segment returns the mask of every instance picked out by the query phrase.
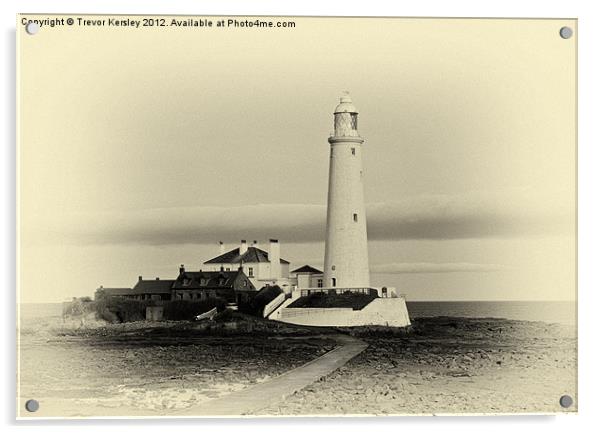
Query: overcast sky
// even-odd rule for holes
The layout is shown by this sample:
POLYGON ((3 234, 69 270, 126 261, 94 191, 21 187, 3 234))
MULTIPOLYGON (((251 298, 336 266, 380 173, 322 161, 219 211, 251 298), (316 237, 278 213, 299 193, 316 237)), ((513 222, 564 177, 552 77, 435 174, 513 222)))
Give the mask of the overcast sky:
POLYGON ((173 278, 180 262, 194 270, 217 253, 217 242, 222 239, 230 249, 242 238, 264 242, 276 237, 282 242, 282 255, 296 266, 308 263, 322 268, 328 172, 328 136, 332 128, 332 112, 343 89, 349 91, 359 111, 359 132, 365 138, 364 165, 372 285, 394 285, 411 300, 570 300, 575 298, 575 39, 562 40, 557 29, 570 22, 558 20, 481 20, 309 19, 296 19, 297 28, 284 30, 45 28, 33 38, 20 33, 19 67, 20 205, 20 277, 22 301, 58 301, 76 295, 91 295, 97 286, 133 286, 138 276, 173 278))

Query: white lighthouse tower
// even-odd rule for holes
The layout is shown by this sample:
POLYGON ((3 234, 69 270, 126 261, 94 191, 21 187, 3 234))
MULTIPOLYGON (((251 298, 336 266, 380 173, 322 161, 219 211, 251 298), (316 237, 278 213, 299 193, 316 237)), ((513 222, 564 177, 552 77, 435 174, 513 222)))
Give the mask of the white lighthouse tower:
POLYGON ((367 244, 367 232, 363 185, 362 152, 364 139, 358 134, 358 112, 349 95, 345 92, 334 111, 334 133, 328 140, 330 144, 330 158, 326 242, 324 266, 324 286, 330 288, 366 288, 370 286, 367 244))

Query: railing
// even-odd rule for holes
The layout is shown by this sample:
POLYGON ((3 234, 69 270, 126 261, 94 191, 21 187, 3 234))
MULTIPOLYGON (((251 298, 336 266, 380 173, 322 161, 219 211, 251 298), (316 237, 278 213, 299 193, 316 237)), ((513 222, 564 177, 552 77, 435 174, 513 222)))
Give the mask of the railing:
POLYGON ((378 291, 376 288, 366 287, 361 287, 359 288, 308 288, 300 289, 300 296, 308 296, 312 294, 322 293, 332 295, 338 295, 351 293, 358 294, 364 294, 369 295, 378 296, 378 291))

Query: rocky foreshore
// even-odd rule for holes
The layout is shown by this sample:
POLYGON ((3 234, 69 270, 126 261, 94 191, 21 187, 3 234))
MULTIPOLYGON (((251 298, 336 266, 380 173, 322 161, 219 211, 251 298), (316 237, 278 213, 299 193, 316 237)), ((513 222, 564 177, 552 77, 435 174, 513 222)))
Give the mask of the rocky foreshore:
POLYGON ((171 322, 112 324, 88 322, 86 326, 80 327, 57 319, 35 326, 25 324, 21 331, 20 375, 21 381, 20 395, 23 400, 34 397, 40 402, 40 409, 34 416, 53 416, 126 415, 147 410, 159 415, 187 408, 270 379, 316 358, 333 349, 336 342, 318 332, 278 323, 239 319, 222 323, 171 322))
POLYGON ((262 410, 260 414, 300 415, 321 414, 447 414, 470 413, 543 413, 566 411, 576 411, 576 404, 567 410, 559 406, 559 398, 566 393, 576 399, 576 331, 574 327, 556 324, 498 319, 440 318, 415 319, 412 331, 393 332, 382 329, 358 329, 350 331, 370 345, 365 351, 322 381, 309 386, 277 405, 262 410))
POLYGON ((40 416, 49 415, 75 416, 129 414, 128 408, 164 415, 201 404, 210 405, 211 400, 271 379, 324 354, 336 346, 336 333, 351 334, 368 344, 367 349, 331 374, 276 404, 258 411, 257 415, 332 415, 502 413, 545 413, 576 410, 576 402, 569 410, 559 407, 559 396, 567 394, 576 399, 576 328, 567 325, 499 319, 433 318, 414 319, 411 329, 365 327, 346 329, 313 329, 258 319, 239 317, 227 322, 207 324, 180 322, 113 324, 89 324, 82 327, 57 322, 21 328, 20 376, 22 400, 35 395, 41 405, 40 416))

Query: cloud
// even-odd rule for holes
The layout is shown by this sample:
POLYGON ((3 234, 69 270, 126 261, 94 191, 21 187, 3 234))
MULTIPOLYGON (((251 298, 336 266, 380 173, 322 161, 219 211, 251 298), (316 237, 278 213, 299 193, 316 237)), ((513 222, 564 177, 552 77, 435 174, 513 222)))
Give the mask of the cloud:
MULTIPOLYGON (((36 226, 35 239, 66 243, 165 245, 170 244, 205 244, 219 241, 236 242, 242 238, 262 240, 276 238, 288 243, 322 242, 325 232, 326 207, 322 205, 300 204, 259 204, 234 207, 179 207, 113 212, 83 213, 63 216, 59 221, 50 221, 41 214, 37 220, 30 216, 25 226, 36 226)), ((546 200, 539 194, 515 193, 509 194, 422 195, 381 203, 367 204, 368 234, 370 240, 429 239, 452 239, 533 236, 574 232, 574 211, 571 204, 563 204, 553 198, 546 200)))
POLYGON ((476 193, 460 195, 428 195, 416 196, 396 201, 374 204, 367 207, 367 217, 369 224, 369 235, 371 239, 452 239, 533 236, 555 233, 563 233, 572 231, 571 219, 573 211, 572 207, 552 197, 546 197, 534 192, 521 191, 513 193, 493 194, 476 193))
POLYGON ((370 271, 377 274, 415 274, 438 273, 450 273, 477 272, 486 273, 490 272, 503 271, 508 269, 508 267, 500 264, 457 263, 438 263, 419 262, 415 263, 396 263, 378 264, 371 266, 370 271))

